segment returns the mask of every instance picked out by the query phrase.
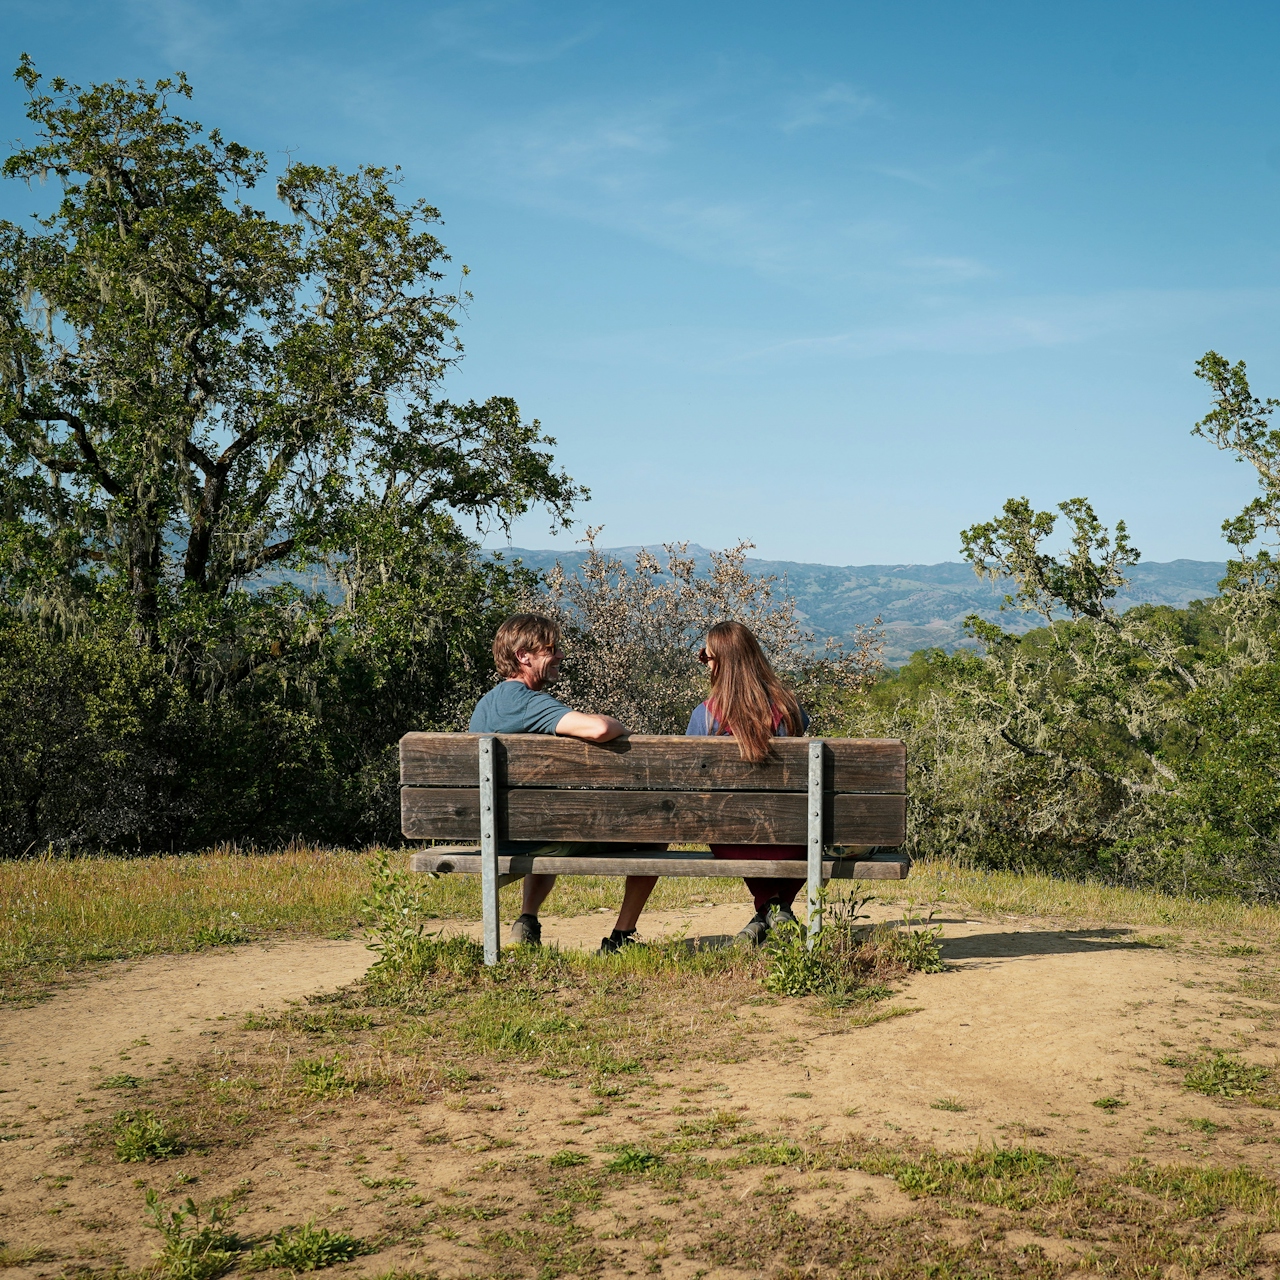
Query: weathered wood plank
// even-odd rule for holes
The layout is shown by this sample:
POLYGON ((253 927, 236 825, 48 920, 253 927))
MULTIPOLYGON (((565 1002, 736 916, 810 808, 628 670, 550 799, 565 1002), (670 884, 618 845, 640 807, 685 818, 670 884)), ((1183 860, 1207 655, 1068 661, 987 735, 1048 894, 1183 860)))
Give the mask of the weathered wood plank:
MULTIPOLYGON (((720 860, 709 856, 670 854, 666 855, 565 857, 499 856, 499 873, 505 877, 529 874, 626 875, 756 877, 805 879, 808 862, 791 860, 720 860)), ((901 880, 907 877, 911 859, 904 854, 870 859, 823 859, 823 879, 901 880)), ((410 870, 443 874, 480 874, 480 856, 476 853, 448 853, 435 850, 410 855, 410 870)))
MULTIPOLYGON (((510 787, 556 787, 624 790, 708 790, 731 789, 799 791, 807 790, 807 739, 775 739, 772 759, 756 764, 742 761, 731 739, 636 736, 601 745, 552 735, 499 735, 499 784, 510 787)), ((880 794, 905 793, 905 744, 896 740, 830 739, 824 745, 826 790, 880 794)), ((408 733, 400 741, 401 783, 418 786, 465 787, 477 785, 478 734, 408 733)))
MULTIPOLYGON (((804 844, 807 835, 806 796, 802 793, 726 791, 705 792, 514 790, 499 795, 498 838, 511 840, 616 841, 620 840, 668 843, 804 844)), ((401 788, 402 831, 408 839, 476 839, 479 832, 479 789, 408 787, 401 788)), ((829 807, 824 838, 826 844, 897 846, 905 840, 905 796, 836 794, 829 807)))

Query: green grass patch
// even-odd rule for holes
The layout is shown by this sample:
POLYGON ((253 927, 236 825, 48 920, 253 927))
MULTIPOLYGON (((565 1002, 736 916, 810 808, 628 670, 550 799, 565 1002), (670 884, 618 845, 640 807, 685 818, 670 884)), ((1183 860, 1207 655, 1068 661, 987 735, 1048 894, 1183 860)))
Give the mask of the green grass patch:
POLYGON ((119 1112, 112 1123, 115 1135, 115 1155, 123 1163, 137 1163, 170 1158, 186 1151, 185 1143, 159 1118, 147 1110, 119 1112))
POLYGON ((1245 1062, 1235 1053, 1220 1050, 1192 1064, 1184 1078, 1185 1088, 1207 1095, 1228 1098, 1244 1097, 1260 1092, 1271 1076, 1269 1069, 1245 1062))
POLYGON ((141 1078, 128 1073, 118 1073, 104 1078, 94 1087, 100 1090, 107 1089, 116 1090, 120 1089, 135 1088, 144 1083, 141 1078))
POLYGON ((1018 1147, 1002 1148, 996 1147, 958 1156, 949 1156, 931 1152, 912 1157, 895 1153, 860 1161, 860 1166, 868 1171, 890 1175, 907 1194, 916 1197, 947 1197, 998 1206, 1021 1212, 1062 1201, 1076 1192, 1076 1179, 1073 1169, 1035 1148, 1018 1147))
POLYGON ((555 1154, 548 1161, 549 1166, 556 1169, 560 1169, 576 1167, 589 1163, 589 1156, 584 1153, 565 1149, 555 1154))
POLYGON ((253 1271, 280 1269, 296 1273, 313 1271, 351 1261, 360 1254, 368 1251, 364 1242, 348 1234, 317 1227, 310 1221, 299 1226, 286 1227, 274 1236, 271 1246, 253 1251, 246 1269, 253 1271))
POLYGON ((665 1163, 665 1157, 658 1153, 642 1148, 627 1147, 617 1153, 614 1158, 605 1165, 606 1172, 628 1174, 643 1174, 657 1169, 665 1163))

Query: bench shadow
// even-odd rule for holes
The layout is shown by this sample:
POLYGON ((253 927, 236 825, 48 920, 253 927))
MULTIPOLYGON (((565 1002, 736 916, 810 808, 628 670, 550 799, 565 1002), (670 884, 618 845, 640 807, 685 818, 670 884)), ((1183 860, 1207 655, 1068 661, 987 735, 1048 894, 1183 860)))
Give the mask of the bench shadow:
POLYGON ((681 943, 688 951, 710 950, 724 948, 733 944, 736 935, 728 934, 715 934, 711 935, 698 935, 682 938, 681 943))
MULTIPOLYGON (((1137 939, 1137 930, 1126 928, 1106 928, 1035 932, 993 932, 941 939, 942 959, 950 961, 973 960, 990 960, 1076 954, 1104 951, 1141 951, 1161 949, 1137 939)), ((677 940, 689 952, 724 948, 733 945, 736 935, 732 934, 690 935, 677 940)))
POLYGON ((942 939, 942 955, 945 960, 978 960, 1078 954, 1103 951, 1146 951, 1160 948, 1136 939, 1137 931, 1129 928, 1105 928, 1035 932, 994 932, 942 939))

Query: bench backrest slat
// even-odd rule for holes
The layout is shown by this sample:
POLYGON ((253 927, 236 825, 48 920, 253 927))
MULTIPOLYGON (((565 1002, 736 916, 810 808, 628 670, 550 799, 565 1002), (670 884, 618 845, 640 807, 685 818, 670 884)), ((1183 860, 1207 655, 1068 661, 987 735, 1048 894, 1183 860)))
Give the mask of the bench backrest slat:
MULTIPOLYGON (((549 841, 628 841, 674 843, 781 844, 804 845, 807 834, 807 796, 788 792, 688 792, 560 790, 510 790, 499 810, 498 839, 549 841)), ((402 827, 406 837, 463 841, 477 838, 480 810, 478 789, 412 788, 402 790, 402 827)), ((824 839, 829 844, 897 846, 905 834, 905 796, 836 794, 827 812, 824 839)))
MULTIPOLYGON (((772 759, 756 764, 742 761, 732 739, 638 736, 602 745, 546 735, 499 735, 497 742, 499 839, 545 841, 629 841, 687 843, 804 844, 807 835, 808 740, 775 739, 772 759)), ((905 839, 905 746, 897 740, 828 739, 824 746, 827 844, 896 846, 905 839)), ((402 738, 402 831, 409 839, 474 840, 479 834, 478 735, 411 733, 402 738)))
MULTIPOLYGON (((808 739, 774 739, 771 758, 761 763, 744 762, 731 738, 637 736, 601 745, 549 735, 499 735, 498 784, 509 787, 565 787, 613 790, 808 790, 808 739)), ((901 794, 905 792, 905 746, 898 740, 830 739, 825 743, 825 788, 834 792, 901 794)), ((403 785, 460 787, 477 786, 477 734, 410 733, 400 741, 401 779, 403 785)))

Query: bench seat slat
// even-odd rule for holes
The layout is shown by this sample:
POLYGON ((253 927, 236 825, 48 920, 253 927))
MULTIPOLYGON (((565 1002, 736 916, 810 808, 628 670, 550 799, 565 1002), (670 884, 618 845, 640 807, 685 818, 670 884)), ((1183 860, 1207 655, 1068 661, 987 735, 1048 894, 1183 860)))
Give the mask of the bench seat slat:
MULTIPOLYGON (((743 762, 732 739, 637 736, 601 744, 550 735, 498 735, 498 785, 513 787, 563 787, 620 790, 709 790, 728 789, 808 791, 807 739, 774 739, 771 759, 759 763, 743 762)), ((826 788, 838 792, 900 794, 906 791, 905 746, 900 740, 837 739, 825 742, 826 788)), ((402 784, 422 786, 461 787, 477 786, 477 734, 415 733, 404 734, 400 746, 402 784)))
MULTIPOLYGON (((718 860, 709 855, 667 854, 641 855, 629 854, 613 856, 567 857, 499 856, 498 875, 518 877, 528 874, 631 875, 740 877, 745 876, 805 879, 808 871, 806 861, 772 860, 718 860)), ((907 878, 911 859, 906 855, 892 855, 866 859, 823 859, 823 879, 854 879, 897 880, 907 878)), ((412 871, 477 875, 481 872, 479 852, 453 853, 436 849, 411 855, 409 867, 412 871)))
MULTIPOLYGON (((804 844, 807 836, 805 795, 780 792, 707 792, 510 790, 499 798, 498 811, 506 816, 505 830, 499 825, 498 839, 554 841, 628 841, 666 843, 804 844)), ((403 787, 401 791, 402 830, 405 837, 456 840, 479 838, 479 791, 473 788, 403 787)), ((896 846, 905 840, 905 795, 836 794, 827 808, 826 844, 896 846)))

